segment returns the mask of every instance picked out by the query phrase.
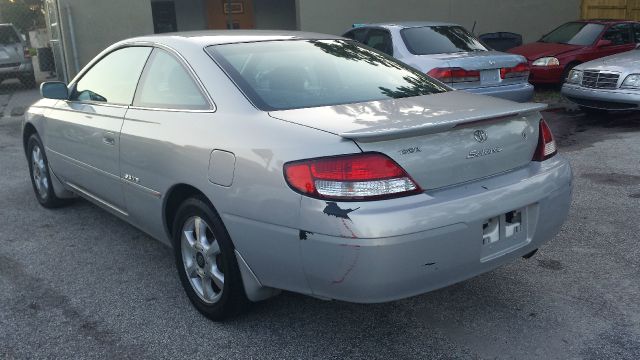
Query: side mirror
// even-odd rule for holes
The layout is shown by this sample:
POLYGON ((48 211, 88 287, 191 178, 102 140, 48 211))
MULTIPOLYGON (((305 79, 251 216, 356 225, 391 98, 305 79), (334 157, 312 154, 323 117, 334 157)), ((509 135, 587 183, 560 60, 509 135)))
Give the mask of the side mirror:
POLYGON ((613 45, 613 42, 610 40, 608 40, 602 39, 598 41, 596 45, 597 48, 605 47, 613 45))
POLYGON ((43 98, 56 99, 63 100, 67 100, 69 96, 68 91, 67 85, 63 82, 57 81, 50 81, 48 82, 43 82, 40 87, 40 92, 43 98))
POLYGON ((638 43, 635 48, 636 49, 640 49, 640 43, 638 43))

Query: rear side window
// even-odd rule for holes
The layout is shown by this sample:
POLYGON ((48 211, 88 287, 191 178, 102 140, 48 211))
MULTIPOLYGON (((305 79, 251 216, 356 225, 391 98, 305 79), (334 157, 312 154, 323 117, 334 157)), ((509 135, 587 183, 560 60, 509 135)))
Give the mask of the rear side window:
POLYGON ((620 45, 629 44, 633 42, 631 32, 631 24, 619 24, 611 26, 605 33, 603 36, 603 39, 612 41, 613 45, 620 45))
POLYGON ((391 36, 389 32, 385 30, 381 29, 370 29, 364 41, 366 45, 377 50, 392 56, 393 54, 393 48, 391 36))
POLYGON ((428 27, 422 27, 408 28, 401 30, 402 37, 408 49, 412 54, 419 55, 479 51, 486 51, 488 50, 482 43, 466 30, 459 26, 432 26, 428 27))
POLYGON ((343 36, 357 41, 363 43, 365 42, 365 37, 367 29, 365 28, 361 28, 359 29, 355 29, 348 32, 343 35, 343 36))
POLYGON ((138 80, 149 55, 152 49, 148 47, 127 47, 112 52, 107 55, 89 69, 76 84, 75 89, 72 94, 70 100, 103 102, 114 104, 129 105, 132 101, 138 80))
POLYGON ((633 25, 633 29, 635 40, 636 43, 640 43, 640 24, 634 23, 633 25))
POLYGON ((11 44, 20 43, 21 41, 20 37, 16 32, 13 27, 9 26, 0 26, 0 44, 11 44))
POLYGON ((173 109, 207 110, 211 107, 190 75, 180 62, 166 51, 159 49, 155 49, 148 62, 137 90, 133 105, 141 107, 173 109))

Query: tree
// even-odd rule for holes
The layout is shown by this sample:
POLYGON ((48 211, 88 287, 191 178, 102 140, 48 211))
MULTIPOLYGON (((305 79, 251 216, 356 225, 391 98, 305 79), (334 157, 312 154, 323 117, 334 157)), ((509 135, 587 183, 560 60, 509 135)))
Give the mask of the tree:
POLYGON ((0 21, 4 23, 12 23, 24 33, 37 28, 41 28, 45 26, 43 7, 43 0, 0 0, 0 21))

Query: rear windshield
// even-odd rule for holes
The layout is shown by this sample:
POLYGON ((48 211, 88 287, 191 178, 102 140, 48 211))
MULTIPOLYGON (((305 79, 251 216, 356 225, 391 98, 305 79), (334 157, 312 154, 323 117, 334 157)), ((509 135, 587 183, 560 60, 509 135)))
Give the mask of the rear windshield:
POLYGON ((324 106, 417 96, 443 92, 449 90, 446 86, 388 56, 346 40, 289 40, 230 44, 211 46, 206 49, 216 61, 256 106, 265 111, 324 106))
POLYGON ((21 42, 21 41, 13 27, 9 26, 0 26, 0 44, 13 44, 21 42))
POLYGON ((419 55, 479 51, 489 51, 482 43, 466 30, 459 26, 430 26, 428 27, 422 27, 408 28, 401 30, 401 34, 408 49, 413 55, 419 55))
POLYGON ((558 43, 584 46, 593 44, 604 29, 604 25, 600 24, 579 22, 570 22, 559 27, 543 37, 539 42, 550 43, 558 43))

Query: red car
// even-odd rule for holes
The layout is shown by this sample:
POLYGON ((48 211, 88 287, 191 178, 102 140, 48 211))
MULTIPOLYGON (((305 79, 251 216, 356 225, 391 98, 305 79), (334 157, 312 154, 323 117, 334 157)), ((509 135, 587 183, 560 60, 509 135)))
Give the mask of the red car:
POLYGON ((566 23, 544 36, 539 41, 514 48, 508 52, 524 56, 529 60, 530 72, 529 82, 536 84, 556 84, 563 83, 571 69, 578 64, 606 56, 627 51, 633 50, 640 41, 640 23, 636 22, 620 20, 587 20, 566 23))

